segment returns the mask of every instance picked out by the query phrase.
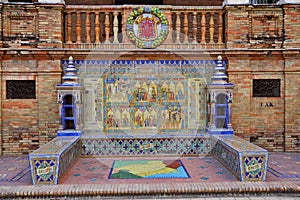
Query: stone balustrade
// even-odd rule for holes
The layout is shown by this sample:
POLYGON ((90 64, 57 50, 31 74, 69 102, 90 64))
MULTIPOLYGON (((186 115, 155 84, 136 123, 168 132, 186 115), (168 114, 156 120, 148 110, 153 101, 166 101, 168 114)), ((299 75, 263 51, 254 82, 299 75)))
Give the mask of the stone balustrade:
MULTIPOLYGON (((130 5, 114 6, 116 5, 106 6, 67 5, 65 12, 65 48, 88 49, 134 49, 136 48, 129 40, 126 35, 126 21, 131 11, 139 6, 130 5)), ((219 49, 224 48, 224 39, 223 32, 224 28, 223 21, 223 12, 222 7, 214 6, 195 7, 185 6, 181 7, 177 6, 158 6, 160 10, 164 13, 169 22, 169 33, 167 38, 159 48, 164 49, 179 49, 183 48, 198 49, 219 49)))

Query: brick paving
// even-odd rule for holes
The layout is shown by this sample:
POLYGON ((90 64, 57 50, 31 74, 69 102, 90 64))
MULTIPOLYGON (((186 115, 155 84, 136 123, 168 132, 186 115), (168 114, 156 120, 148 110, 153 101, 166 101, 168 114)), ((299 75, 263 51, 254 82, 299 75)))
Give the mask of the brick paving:
MULTIPOLYGON (((203 198, 212 200, 226 199, 249 200, 262 199, 260 200, 285 199, 300 199, 300 167, 300 154, 286 153, 270 153, 269 165, 273 170, 267 173, 267 182, 240 182, 212 157, 166 157, 162 159, 180 159, 183 163, 191 178, 183 179, 107 179, 114 159, 121 159, 121 158, 116 157, 98 158, 80 158, 62 179, 59 185, 53 185, 31 186, 30 175, 26 170, 27 165, 25 157, 9 158, 11 157, 0 157, 0 198, 15 199, 21 198, 29 199, 33 199, 37 197, 47 199, 98 199, 96 198, 135 199, 192 199, 203 198), (282 196, 273 196, 278 194, 282 196)), ((139 158, 127 157, 122 159, 141 159, 139 158)), ((142 157, 145 159, 154 159, 152 158, 142 157)))

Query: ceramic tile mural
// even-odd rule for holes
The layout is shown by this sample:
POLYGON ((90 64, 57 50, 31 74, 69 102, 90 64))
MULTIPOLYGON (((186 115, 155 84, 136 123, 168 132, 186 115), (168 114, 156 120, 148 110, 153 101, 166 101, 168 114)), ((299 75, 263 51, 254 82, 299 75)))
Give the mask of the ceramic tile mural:
MULTIPOLYGON (((75 60, 74 63, 79 70, 78 74, 82 81, 83 86, 86 88, 84 94, 86 100, 83 107, 84 119, 84 129, 86 133, 96 130, 100 130, 106 133, 127 133, 142 132, 146 135, 154 131, 158 133, 190 133, 199 131, 204 132, 207 122, 207 115, 206 93, 205 86, 210 82, 210 78, 214 71, 216 61, 212 60, 75 60)), ((62 66, 66 66, 67 61, 62 61, 62 66)), ((228 64, 224 60, 223 64, 228 64)))

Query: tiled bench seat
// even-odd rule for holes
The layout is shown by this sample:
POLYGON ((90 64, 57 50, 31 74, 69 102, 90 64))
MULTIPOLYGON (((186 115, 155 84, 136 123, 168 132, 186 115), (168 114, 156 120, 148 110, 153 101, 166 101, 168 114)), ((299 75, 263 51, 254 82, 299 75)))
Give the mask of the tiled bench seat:
POLYGON ((212 135, 212 142, 211 146, 212 148, 212 152, 215 158, 220 162, 236 176, 242 181, 266 181, 266 175, 268 159, 268 151, 236 136, 232 135, 212 135))
POLYGON ((80 156, 80 137, 76 136, 71 136, 65 137, 61 136, 54 139, 33 152, 29 155, 31 171, 32 179, 33 184, 58 184, 58 182, 61 177, 70 167, 80 156))

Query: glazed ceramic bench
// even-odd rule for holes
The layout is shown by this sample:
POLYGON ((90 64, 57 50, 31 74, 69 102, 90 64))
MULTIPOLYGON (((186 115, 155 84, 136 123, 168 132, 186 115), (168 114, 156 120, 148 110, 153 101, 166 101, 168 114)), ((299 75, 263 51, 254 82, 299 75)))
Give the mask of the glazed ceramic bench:
POLYGON ((212 153, 215 158, 220 162, 241 181, 266 181, 266 175, 268 159, 268 154, 267 150, 266 150, 238 137, 234 135, 212 135, 212 153))
POLYGON ((76 136, 66 136, 68 137, 59 136, 54 139, 33 152, 29 155, 31 171, 32 179, 33 184, 58 184, 59 180, 70 166, 80 157, 80 137, 76 136))

